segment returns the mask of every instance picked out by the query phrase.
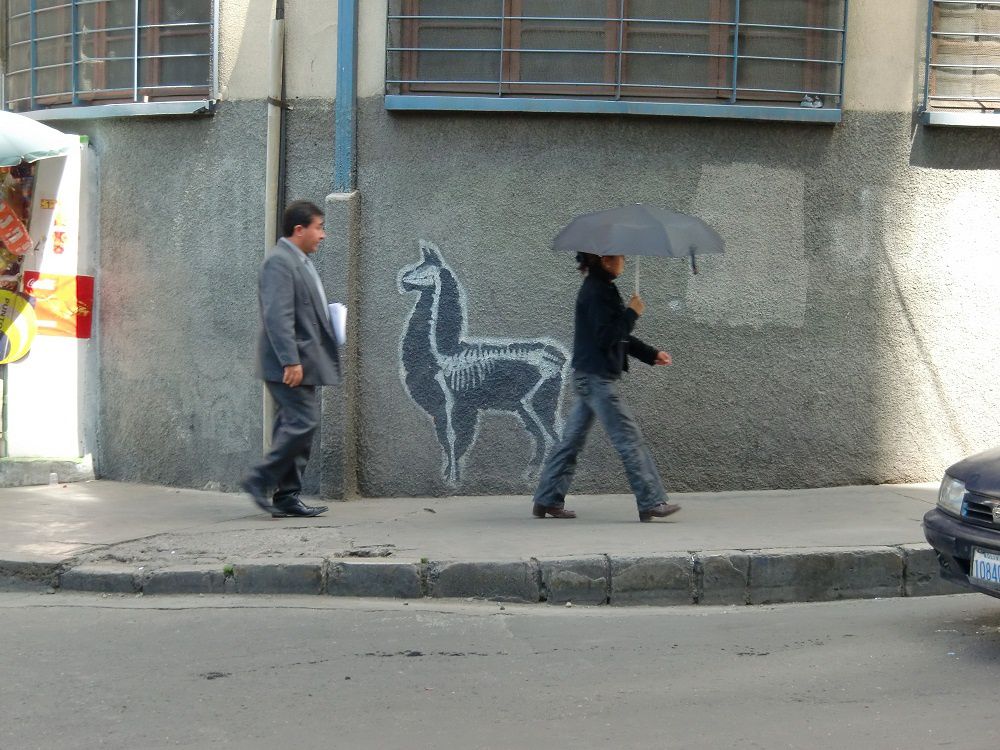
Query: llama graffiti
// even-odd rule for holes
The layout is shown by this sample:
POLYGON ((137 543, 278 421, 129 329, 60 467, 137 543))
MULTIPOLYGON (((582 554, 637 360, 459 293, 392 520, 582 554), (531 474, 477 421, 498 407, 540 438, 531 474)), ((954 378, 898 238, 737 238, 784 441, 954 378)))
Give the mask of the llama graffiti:
POLYGON ((419 295, 401 338, 401 378, 411 399, 431 418, 443 453, 442 476, 446 483, 456 485, 461 479, 464 458, 478 437, 480 412, 502 412, 515 414, 533 441, 534 451, 525 472, 526 479, 537 474, 547 453, 561 433, 560 403, 568 355, 563 346, 551 339, 468 338, 467 333, 466 294, 451 268, 444 262, 436 245, 420 240, 421 262, 401 269, 397 278, 400 294, 415 292, 419 295))

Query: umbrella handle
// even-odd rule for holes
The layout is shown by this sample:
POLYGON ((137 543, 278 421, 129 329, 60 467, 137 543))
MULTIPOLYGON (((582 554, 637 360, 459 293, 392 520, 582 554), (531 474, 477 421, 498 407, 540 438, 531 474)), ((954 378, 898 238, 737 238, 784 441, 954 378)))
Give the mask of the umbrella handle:
POLYGON ((696 263, 695 254, 695 248, 691 246, 690 251, 690 258, 692 271, 693 275, 697 275, 698 272, 696 263))

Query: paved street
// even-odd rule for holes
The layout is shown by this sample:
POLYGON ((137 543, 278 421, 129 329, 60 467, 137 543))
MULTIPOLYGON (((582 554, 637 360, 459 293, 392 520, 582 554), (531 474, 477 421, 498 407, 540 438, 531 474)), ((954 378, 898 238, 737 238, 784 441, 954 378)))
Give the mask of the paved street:
POLYGON ((0 595, 0 747, 12 749, 217 747, 256 748, 676 748, 996 748, 997 669, 1000 664, 1000 602, 977 595, 752 607, 592 608, 462 602, 335 599, 323 597, 150 597, 13 593, 0 595))

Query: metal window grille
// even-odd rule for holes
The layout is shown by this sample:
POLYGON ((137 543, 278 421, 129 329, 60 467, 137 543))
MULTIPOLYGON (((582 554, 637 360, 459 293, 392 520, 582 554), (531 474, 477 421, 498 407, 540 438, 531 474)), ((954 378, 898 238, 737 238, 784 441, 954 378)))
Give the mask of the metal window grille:
POLYGON ((390 0, 387 48, 387 94, 507 97, 560 97, 621 100, 768 104, 839 107, 842 96, 848 0, 629 0, 390 0))
POLYGON ((928 0, 927 46, 924 101, 924 111, 972 111, 994 112, 1000 110, 1000 0, 989 2, 970 2, 963 0, 928 0))
POLYGON ((218 0, 6 0, 6 26, 4 108, 13 111, 29 111, 81 105, 197 100, 209 98, 215 86, 216 37, 218 0))

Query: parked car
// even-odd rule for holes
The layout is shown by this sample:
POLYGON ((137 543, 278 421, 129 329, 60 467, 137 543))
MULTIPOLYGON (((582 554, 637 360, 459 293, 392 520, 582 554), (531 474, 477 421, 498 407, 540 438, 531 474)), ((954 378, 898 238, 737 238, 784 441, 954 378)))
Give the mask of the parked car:
POLYGON ((995 448, 964 459, 947 469, 939 489, 937 507, 924 515, 923 524, 925 537, 936 552, 943 577, 977 591, 1000 598, 1000 448, 995 448))

